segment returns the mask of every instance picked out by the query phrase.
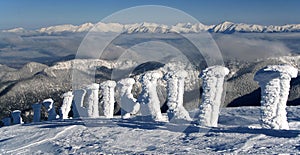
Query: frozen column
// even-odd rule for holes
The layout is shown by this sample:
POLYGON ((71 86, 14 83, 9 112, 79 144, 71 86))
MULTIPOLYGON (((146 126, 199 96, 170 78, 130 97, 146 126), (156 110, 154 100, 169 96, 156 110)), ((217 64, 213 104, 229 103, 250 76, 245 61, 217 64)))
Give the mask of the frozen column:
POLYGON ((184 81, 187 76, 188 75, 186 71, 182 70, 180 71, 172 71, 167 73, 165 77, 165 79, 167 82, 167 92, 168 96, 167 100, 167 104, 169 108, 168 111, 168 116, 170 121, 173 120, 179 120, 192 121, 192 120, 189 115, 188 110, 187 112, 183 105, 184 85, 184 81))
POLYGON ((73 98, 73 95, 71 91, 64 93, 62 97, 64 98, 63 101, 63 103, 60 109, 60 119, 68 119, 68 113, 70 112, 73 98))
POLYGON ((161 72, 157 71, 151 71, 144 74, 141 79, 142 85, 142 91, 138 98, 138 102, 140 103, 141 109, 140 108, 142 116, 151 116, 151 119, 155 121, 166 121, 166 119, 162 116, 160 108, 160 102, 157 94, 157 90, 156 88, 157 84, 157 80, 163 76, 161 72))
POLYGON ((203 90, 202 97, 202 103, 200 106, 199 121, 199 125, 203 126, 216 127, 218 122, 219 112, 222 100, 223 88, 224 83, 224 79, 227 74, 229 74, 229 69, 225 67, 221 66, 211 66, 202 71, 201 75, 200 73, 200 78, 202 78, 202 86, 203 90))
POLYGON ((288 65, 270 65, 258 71, 254 76, 254 80, 258 82, 261 88, 261 122, 263 128, 276 129, 289 129, 288 121, 287 120, 286 103, 288 98, 290 86, 290 82, 291 78, 297 77, 298 69, 292 66, 288 65))
POLYGON ((83 104, 85 95, 86 94, 86 90, 82 89, 78 89, 80 90, 75 90, 73 93, 74 97, 73 98, 72 106, 73 116, 75 118, 83 117, 87 117, 88 116, 87 109, 88 108, 85 108, 83 104))
POLYGON ((11 115, 13 119, 13 124, 22 124, 23 122, 21 116, 21 111, 19 110, 16 110, 12 111, 11 115))
POLYGON ((56 119, 57 114, 55 110, 54 103, 54 102, 50 97, 49 99, 45 99, 43 102, 43 104, 47 110, 48 114, 48 121, 51 121, 56 119))
POLYGON ((11 124, 11 118, 9 117, 5 117, 7 118, 3 118, 2 121, 4 126, 10 126, 11 124))
POLYGON ((103 108, 104 116, 107 118, 113 118, 114 110, 114 105, 115 101, 114 96, 114 91, 116 84, 116 82, 111 80, 109 80, 101 83, 100 88, 101 86, 101 90, 103 97, 103 108))
POLYGON ((132 78, 127 78, 120 80, 117 84, 117 88, 120 94, 121 110, 121 114, 124 119, 130 118, 131 115, 133 115, 137 114, 140 108, 140 104, 138 103, 136 98, 134 98, 132 93, 131 93, 133 85, 135 82, 136 81, 132 78))
POLYGON ((34 114, 33 118, 33 122, 40 122, 41 114, 41 110, 42 104, 38 103, 36 103, 32 105, 33 110, 34 114))
POLYGON ((87 94, 87 103, 88 107, 87 114, 88 112, 88 117, 94 118, 99 117, 98 98, 99 94, 98 95, 99 91, 99 84, 94 83, 90 85, 89 84, 86 88, 87 92, 86 96, 87 94))

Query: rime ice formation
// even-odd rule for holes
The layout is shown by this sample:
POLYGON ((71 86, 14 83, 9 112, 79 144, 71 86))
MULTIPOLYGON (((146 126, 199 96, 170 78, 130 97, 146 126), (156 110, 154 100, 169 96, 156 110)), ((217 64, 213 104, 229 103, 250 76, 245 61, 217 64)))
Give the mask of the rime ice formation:
POLYGON ((86 90, 82 89, 77 90, 73 91, 73 96, 74 94, 72 105, 73 117, 75 118, 84 117, 88 117, 87 107, 86 109, 83 104, 85 95, 86 94, 86 90))
POLYGON ((182 70, 178 71, 172 71, 167 73, 164 78, 167 82, 167 92, 168 96, 167 101, 168 108, 169 106, 168 113, 169 121, 174 120, 174 121, 179 120, 192 121, 192 120, 189 115, 188 110, 187 112, 183 105, 184 85, 184 81, 187 76, 188 75, 186 71, 182 70))
POLYGON ((43 102, 43 104, 46 108, 48 113, 48 121, 51 121, 56 119, 57 115, 56 110, 55 112, 54 102, 50 97, 49 99, 45 99, 43 102))
POLYGON ((203 91, 202 96, 202 103, 200 106, 199 121, 199 125, 213 127, 217 127, 220 106, 222 101, 222 97, 224 81, 224 77, 228 74, 229 74, 229 69, 225 67, 221 66, 211 66, 202 71, 200 75, 203 81, 202 84, 203 91))
POLYGON ((292 66, 288 65, 270 65, 258 71, 255 75, 254 80, 258 82, 261 88, 261 122, 263 128, 278 129, 289 129, 288 121, 287 120, 286 103, 288 98, 290 86, 290 82, 291 78, 297 78, 298 70, 292 66))
POLYGON ((94 118, 99 117, 99 107, 98 105, 99 101, 98 103, 99 89, 99 84, 95 83, 92 84, 87 86, 86 88, 87 94, 86 92, 87 100, 88 109, 87 111, 88 117, 94 118))
POLYGON ((9 117, 5 117, 7 118, 3 118, 2 121, 4 126, 10 126, 11 124, 11 118, 9 117))
POLYGON ((13 124, 22 124, 23 123, 21 115, 21 111, 19 110, 16 110, 12 111, 11 115, 13 120, 13 124))
POLYGON ((63 103, 60 109, 60 119, 68 119, 68 113, 70 112, 73 98, 73 95, 71 91, 64 93, 62 97, 64 98, 63 101, 63 103))
POLYGON ((120 80, 117 84, 117 88, 120 94, 121 114, 124 119, 130 118, 131 115, 133 115, 137 114, 140 108, 140 104, 138 103, 136 98, 134 98, 132 93, 131 93, 133 85, 135 82, 136 81, 132 78, 127 78, 120 80))
POLYGON ((103 96, 103 112, 105 117, 108 118, 113 118, 114 110, 114 101, 115 103, 114 95, 114 91, 116 84, 116 82, 111 80, 107 80, 109 81, 105 81, 100 84, 101 91, 103 96))
POLYGON ((34 114, 33 118, 33 122, 40 122, 41 114, 41 110, 42 104, 38 103, 36 103, 32 105, 33 110, 34 114))
POLYGON ((140 103, 141 112, 142 116, 146 116, 146 117, 150 116, 152 120, 157 121, 166 121, 166 120, 162 115, 160 108, 160 102, 157 94, 157 90, 156 88, 157 84, 157 80, 163 76, 161 72, 157 71, 151 71, 144 74, 141 79, 142 87, 142 91, 138 98, 138 102, 140 103))

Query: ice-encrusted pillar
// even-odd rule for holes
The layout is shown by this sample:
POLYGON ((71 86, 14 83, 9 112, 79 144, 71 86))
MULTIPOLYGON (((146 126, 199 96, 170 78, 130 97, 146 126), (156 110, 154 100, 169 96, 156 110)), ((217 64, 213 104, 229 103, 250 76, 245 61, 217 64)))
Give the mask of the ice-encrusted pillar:
POLYGON ((82 89, 78 89, 80 90, 75 90, 73 91, 73 95, 74 95, 72 104, 73 118, 86 117, 88 117, 87 108, 85 108, 83 102, 84 102, 84 98, 86 93, 86 90, 82 89))
POLYGON ((54 103, 54 102, 50 97, 49 99, 45 99, 43 102, 43 104, 47 110, 48 114, 48 119, 46 120, 50 121, 55 120, 57 118, 57 114, 55 110, 54 103))
POLYGON ((114 91, 116 86, 116 82, 111 80, 109 80, 102 82, 100 85, 101 90, 103 97, 103 112, 105 117, 108 118, 113 118, 114 110, 114 105, 115 101, 114 96, 114 91))
POLYGON ((297 77, 298 69, 292 66, 288 65, 270 65, 258 71, 254 76, 254 80, 258 82, 261 88, 261 122, 263 128, 274 129, 289 129, 287 118, 286 105, 289 93, 290 86, 290 82, 291 78, 297 77))
POLYGON ((225 76, 229 74, 229 69, 225 67, 221 66, 211 66, 202 71, 201 75, 200 73, 200 78, 202 78, 202 86, 203 90, 202 97, 202 103, 200 106, 199 121, 199 125, 204 126, 213 127, 217 127, 218 119, 222 100, 223 90, 224 80, 225 76))
POLYGON ((171 71, 166 74, 164 78, 167 82, 167 98, 168 112, 169 121, 174 120, 174 121, 179 120, 192 121, 191 117, 189 115, 188 111, 184 108, 183 104, 184 86, 184 81, 188 74, 187 72, 183 70, 178 70, 180 71, 171 71))
POLYGON ((71 91, 69 91, 67 92, 62 95, 63 99, 63 101, 62 105, 60 109, 60 119, 68 119, 68 115, 71 109, 71 107, 73 99, 73 95, 71 91))
POLYGON ((134 97, 131 91, 132 91, 133 83, 134 85, 135 81, 133 78, 127 78, 120 80, 117 84, 117 88, 119 92, 120 96, 121 112, 122 118, 125 119, 130 118, 131 115, 133 115, 137 114, 140 108, 140 104, 138 103, 136 98, 134 98, 134 97))
POLYGON ((164 118, 161 112, 160 107, 160 102, 157 93, 157 88, 156 90, 157 85, 157 81, 160 77, 161 79, 163 75, 160 71, 151 71, 144 74, 141 79, 142 87, 142 91, 138 98, 138 102, 140 103, 140 108, 142 116, 149 117, 147 116, 151 117, 152 120, 157 121, 166 121, 166 118, 164 118))
POLYGON ((99 97, 98 99, 99 93, 98 95, 99 91, 99 84, 95 83, 92 84, 87 86, 86 88, 87 94, 86 92, 87 99, 88 111, 87 109, 88 117, 94 118, 99 117, 99 97))
POLYGON ((2 121, 4 126, 10 126, 11 124, 11 117, 5 117, 7 118, 3 118, 2 121))
POLYGON ((38 103, 34 103, 36 104, 32 104, 33 111, 34 113, 33 118, 33 122, 40 122, 41 116, 41 110, 42 104, 38 103))
POLYGON ((21 111, 19 110, 16 110, 12 111, 11 115, 13 120, 13 124, 22 124, 23 123, 21 115, 21 111))

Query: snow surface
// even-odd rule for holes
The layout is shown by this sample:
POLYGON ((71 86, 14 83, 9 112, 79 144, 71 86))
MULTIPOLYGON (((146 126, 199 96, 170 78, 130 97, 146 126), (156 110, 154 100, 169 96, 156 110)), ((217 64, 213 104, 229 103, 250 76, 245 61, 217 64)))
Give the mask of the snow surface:
POLYGON ((211 128, 203 128, 188 124, 180 124, 149 122, 144 122, 137 119, 133 119, 123 120, 118 117, 111 119, 100 118, 96 119, 87 119, 81 120, 77 119, 60 121, 51 121, 36 123, 10 126, 0 128, 0 154, 199 154, 298 154, 300 150, 300 121, 300 107, 287 107, 290 130, 277 130, 263 129, 259 127, 260 111, 260 107, 239 107, 237 108, 226 108, 221 110, 219 121, 219 127, 211 128))
POLYGON ((262 125, 264 128, 279 129, 290 129, 287 121, 286 112, 286 106, 289 93, 290 86, 290 82, 291 78, 297 77, 298 69, 292 66, 288 65, 271 65, 259 70, 255 75, 253 80, 258 81, 262 91, 261 92, 262 97, 261 98, 261 108, 262 112, 261 117, 262 125))
POLYGON ((102 101, 103 99, 103 111, 105 117, 106 115, 106 118, 113 118, 114 110, 114 102, 115 104, 114 94, 115 90, 116 82, 111 80, 106 80, 108 81, 105 81, 100 84, 101 92, 103 96, 102 101))
POLYGON ((202 98, 202 102, 200 106, 199 120, 199 124, 203 126, 217 127, 218 123, 219 111, 221 105, 222 99, 224 80, 225 76, 229 74, 229 69, 225 67, 221 66, 211 66, 202 71, 203 72, 199 75, 203 81, 202 87, 203 89, 202 98))

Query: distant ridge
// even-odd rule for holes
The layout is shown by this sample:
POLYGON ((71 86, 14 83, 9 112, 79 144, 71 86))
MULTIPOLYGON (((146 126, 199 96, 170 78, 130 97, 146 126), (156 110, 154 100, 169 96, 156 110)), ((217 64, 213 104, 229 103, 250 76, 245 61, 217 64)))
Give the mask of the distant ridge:
POLYGON ((148 22, 131 24, 109 23, 99 23, 95 24, 91 23, 85 23, 81 25, 71 25, 71 24, 46 27, 34 30, 27 30, 23 28, 17 28, 6 30, 2 30, 2 32, 11 33, 21 33, 19 34, 28 33, 36 33, 53 34, 62 33, 66 32, 73 33, 87 32, 91 30, 98 32, 114 32, 121 33, 119 32, 132 33, 169 33, 173 32, 180 33, 197 33, 201 32, 206 31, 213 33, 222 33, 229 34, 237 32, 242 33, 272 33, 295 32, 300 32, 300 24, 290 24, 279 26, 272 25, 266 26, 254 24, 234 23, 226 21, 216 25, 204 25, 200 23, 193 24, 189 23, 180 23, 173 25, 168 25, 153 23, 146 23, 148 22))

